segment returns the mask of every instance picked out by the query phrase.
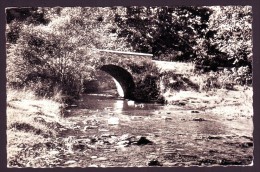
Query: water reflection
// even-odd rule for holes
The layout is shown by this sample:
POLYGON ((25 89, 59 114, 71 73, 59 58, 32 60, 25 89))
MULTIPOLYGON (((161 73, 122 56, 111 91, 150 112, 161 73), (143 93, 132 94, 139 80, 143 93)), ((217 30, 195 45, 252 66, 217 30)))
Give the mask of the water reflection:
POLYGON ((130 100, 113 97, 111 95, 101 94, 88 94, 83 96, 83 101, 79 102, 78 109, 86 109, 104 111, 109 111, 126 115, 149 115, 153 114, 155 110, 159 110, 164 108, 162 105, 150 103, 138 103, 134 101, 130 100))
MULTIPOLYGON (((211 116, 211 119, 207 119, 209 118, 208 114, 203 113, 195 114, 187 113, 187 110, 183 113, 175 109, 177 107, 169 106, 164 106, 159 104, 147 103, 139 103, 132 100, 122 99, 114 97, 109 96, 105 94, 98 94, 94 95, 84 95, 83 100, 79 105, 77 109, 81 111, 85 109, 90 110, 90 112, 95 114, 96 112, 107 115, 111 114, 115 115, 139 116, 148 117, 156 115, 158 117, 162 116, 163 122, 161 127, 165 128, 165 131, 173 131, 173 130, 177 131, 182 132, 182 130, 186 132, 187 131, 199 134, 220 134, 226 131, 226 129, 221 122, 217 122, 219 117, 214 119, 211 116), (198 122, 192 120, 195 118, 203 118, 207 121, 198 122), (170 116, 169 120, 166 119, 167 116, 170 116), (184 122, 179 123, 182 118, 184 122), (187 121, 189 126, 187 128, 187 121)), ((74 112, 75 115, 79 115, 83 113, 74 112)))
POLYGON ((123 100, 116 100, 114 103, 113 108, 114 106, 114 111, 120 113, 122 113, 123 110, 125 105, 125 101, 123 100))

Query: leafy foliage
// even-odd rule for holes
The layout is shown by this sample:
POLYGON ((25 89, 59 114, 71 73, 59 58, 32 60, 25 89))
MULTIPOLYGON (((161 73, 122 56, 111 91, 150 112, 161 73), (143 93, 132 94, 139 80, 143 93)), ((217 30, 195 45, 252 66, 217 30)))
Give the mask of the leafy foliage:
MULTIPOLYGON (((173 61, 191 61, 203 66, 209 66, 210 70, 220 67, 235 67, 237 80, 242 83, 251 83, 251 81, 245 81, 242 77, 250 79, 252 71, 252 9, 248 6, 233 6, 221 7, 215 6, 213 7, 122 7, 102 8, 96 7, 90 8, 86 7, 64 8, 60 7, 50 8, 13 8, 7 9, 7 72, 8 84, 18 87, 28 86, 34 88, 39 95, 51 96, 57 90, 61 90, 63 94, 75 98, 82 92, 85 81, 95 79, 95 70, 101 65, 108 61, 120 64, 134 74, 137 80, 137 88, 143 88, 144 92, 136 93, 142 99, 147 100, 151 97, 159 98, 157 89, 158 71, 155 66, 141 58, 137 60, 123 59, 115 56, 111 57, 100 56, 94 49, 108 49, 126 51, 135 51, 154 54, 154 59, 173 61)), ((184 81, 179 83, 185 85, 188 81, 184 81)))
POLYGON ((208 47, 207 56, 209 60, 207 61, 219 61, 218 66, 237 67, 244 66, 248 66, 251 70, 252 56, 252 8, 248 6, 243 7, 241 6, 228 6, 226 7, 214 7, 214 13, 210 17, 209 24, 209 28, 211 35, 206 35, 208 47))
POLYGON ((208 26, 207 24, 210 14, 212 13, 210 9, 203 7, 132 7, 126 8, 124 13, 116 13, 115 18, 116 23, 120 26, 119 37, 125 37, 128 42, 132 45, 135 50, 143 52, 152 53, 157 56, 175 53, 175 58, 177 59, 188 60, 195 57, 196 55, 193 47, 197 45, 196 40, 204 34, 208 26))
POLYGON ((252 9, 248 6, 215 6, 213 7, 130 7, 121 9, 115 9, 115 21, 119 27, 117 31, 119 37, 123 37, 130 43, 134 50, 143 52, 152 53, 155 55, 155 59, 171 61, 192 61, 198 64, 210 66, 212 70, 220 66, 225 67, 230 67, 249 66, 251 69, 252 57, 252 30, 251 26, 252 22, 252 9))
MULTIPOLYGON (((12 45, 8 55, 8 64, 9 68, 7 70, 9 75, 8 78, 10 82, 18 83, 21 85, 37 85, 36 89, 41 94, 45 93, 50 94, 55 87, 59 87, 63 91, 65 95, 77 96, 80 92, 82 86, 83 78, 91 77, 90 75, 92 68, 92 62, 88 57, 85 48, 87 44, 89 46, 97 44, 98 35, 94 33, 95 29, 93 28, 96 21, 85 21, 83 16, 81 14, 83 9, 77 9, 65 8, 60 11, 56 9, 48 12, 55 13, 50 15, 52 17, 51 22, 47 25, 40 25, 36 26, 31 24, 29 25, 24 24, 21 28, 18 39, 16 44, 12 45), (22 70, 17 72, 15 68, 22 70), (47 91, 40 91, 44 88, 47 91), (59 15, 53 15, 57 13, 59 15), (83 22, 89 22, 87 23, 82 23, 83 22)), ((86 15, 91 15, 91 11, 83 13, 86 15)))

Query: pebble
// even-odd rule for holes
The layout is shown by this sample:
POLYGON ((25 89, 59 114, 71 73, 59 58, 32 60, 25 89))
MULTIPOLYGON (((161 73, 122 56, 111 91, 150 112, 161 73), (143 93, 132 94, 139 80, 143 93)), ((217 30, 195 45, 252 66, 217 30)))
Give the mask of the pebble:
POLYGON ((172 117, 164 116, 162 116, 162 119, 167 120, 172 120, 172 117))
POLYGON ((243 148, 248 148, 253 146, 253 142, 244 142, 246 143, 242 143, 239 145, 243 148))
POLYGON ((162 165, 169 167, 173 167, 176 163, 168 162, 166 162, 162 165))
POLYGON ((86 126, 85 125, 84 130, 91 129, 95 129, 99 127, 97 126, 86 126))
POLYGON ((113 109, 112 107, 105 107, 104 110, 108 110, 109 111, 113 109))
POLYGON ((176 105, 185 106, 187 104, 184 102, 180 102, 176 105))
POLYGON ((26 147, 25 144, 22 143, 17 146, 19 148, 25 148, 26 147))
POLYGON ((69 129, 63 128, 59 128, 60 131, 65 131, 69 129))
POLYGON ((205 119, 201 118, 194 118, 193 121, 201 121, 199 122, 203 121, 207 121, 205 119))
POLYGON ((231 121, 235 119, 232 118, 228 118, 225 120, 231 121))
POLYGON ((35 116, 34 121, 42 123, 43 123, 47 122, 41 117, 36 117, 35 116))
POLYGON ((68 160, 70 161, 67 161, 63 164, 72 164, 77 162, 73 160, 68 160))
POLYGON ((95 160, 97 161, 106 161, 108 159, 105 157, 100 157, 95 160))
POLYGON ((97 156, 91 156, 91 159, 97 159, 97 156))
POLYGON ((79 124, 78 126, 77 124, 76 126, 72 128, 75 130, 79 130, 80 128, 79 124))
POLYGON ((111 125, 115 125, 119 124, 119 118, 115 117, 112 117, 108 119, 108 124, 111 125))
POLYGON ((129 106, 134 106, 135 105, 135 101, 129 100, 127 102, 128 107, 129 106))
POLYGON ((121 141, 116 144, 118 145, 127 146, 129 143, 129 141, 124 141, 126 140, 122 141, 121 141))
POLYGON ((109 130, 101 128, 101 129, 98 130, 101 132, 108 132, 109 130))
POLYGON ((107 133, 105 133, 100 136, 102 137, 111 137, 111 134, 107 133))
POLYGON ((208 139, 222 139, 222 137, 218 136, 208 136, 208 139))
POLYGON ((51 151, 48 153, 54 155, 59 153, 59 151, 51 151))
POLYGON ((98 165, 92 164, 87 167, 98 167, 98 165))
POLYGON ((129 138, 129 134, 123 134, 120 138, 121 140, 125 140, 129 138))

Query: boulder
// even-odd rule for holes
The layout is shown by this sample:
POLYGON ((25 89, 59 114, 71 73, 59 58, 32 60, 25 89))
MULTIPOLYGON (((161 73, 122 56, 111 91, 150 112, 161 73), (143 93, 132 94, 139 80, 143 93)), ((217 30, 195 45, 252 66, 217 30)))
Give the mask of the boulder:
POLYGON ((151 159, 148 163, 148 166, 163 166, 162 163, 161 164, 158 160, 154 159, 152 161, 151 159))
POLYGON ((205 119, 201 118, 194 118, 193 121, 197 121, 201 122, 202 121, 207 121, 205 119))
POLYGON ((140 136, 140 140, 139 138, 136 144, 137 145, 142 145, 153 144, 153 142, 149 140, 145 137, 142 136, 141 138, 140 136))

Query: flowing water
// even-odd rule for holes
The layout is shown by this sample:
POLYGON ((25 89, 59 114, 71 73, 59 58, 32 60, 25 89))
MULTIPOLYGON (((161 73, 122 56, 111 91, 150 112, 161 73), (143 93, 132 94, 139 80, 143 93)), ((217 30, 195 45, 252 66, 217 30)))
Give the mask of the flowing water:
POLYGON ((74 166, 79 166, 83 167, 90 166, 98 167, 117 166, 164 166, 229 165, 247 165, 251 163, 252 159, 253 146, 252 137, 252 118, 243 118, 233 115, 231 121, 229 117, 212 114, 210 109, 203 108, 195 100, 183 102, 171 106, 151 103, 137 103, 133 101, 117 98, 107 95, 98 94, 96 95, 84 95, 77 105, 69 109, 65 119, 72 129, 62 132, 62 137, 72 141, 68 141, 71 145, 69 155, 64 158, 64 163, 75 160, 74 166))

